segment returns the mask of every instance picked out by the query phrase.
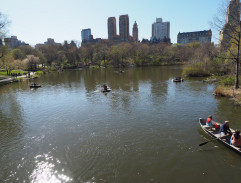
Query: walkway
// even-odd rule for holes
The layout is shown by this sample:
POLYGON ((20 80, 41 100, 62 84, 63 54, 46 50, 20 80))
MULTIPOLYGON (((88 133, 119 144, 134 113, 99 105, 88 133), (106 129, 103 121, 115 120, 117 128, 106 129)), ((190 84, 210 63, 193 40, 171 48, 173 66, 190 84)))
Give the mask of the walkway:
MULTIPOLYGON (((4 79, 0 80, 0 84, 3 83, 7 83, 5 84, 10 83, 12 82, 12 77, 6 77, 6 79, 4 79)), ((17 78, 27 78, 28 74, 20 76, 17 76, 17 78)), ((34 72, 30 72, 30 77, 34 75, 36 73, 34 72)))

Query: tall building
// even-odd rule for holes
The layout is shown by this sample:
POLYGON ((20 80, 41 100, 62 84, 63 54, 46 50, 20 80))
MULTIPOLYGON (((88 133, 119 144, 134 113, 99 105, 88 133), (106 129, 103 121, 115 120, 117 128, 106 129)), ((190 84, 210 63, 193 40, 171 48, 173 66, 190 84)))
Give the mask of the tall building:
POLYGON ((17 36, 11 36, 11 38, 4 38, 4 43, 8 45, 11 49, 14 49, 24 45, 28 45, 30 44, 26 44, 26 43, 19 40, 18 40, 17 36))
POLYGON ((139 41, 138 38, 138 26, 136 22, 136 20, 133 26, 133 29, 132 34, 134 42, 138 42, 139 41))
POLYGON ((239 25, 240 21, 240 11, 241 5, 240 0, 231 0, 227 9, 226 22, 224 26, 220 32, 219 35, 219 45, 222 49, 226 50, 231 46, 230 43, 231 38, 233 33, 233 30, 239 25))
POLYGON ((165 38, 170 39, 170 22, 163 22, 162 18, 156 18, 156 22, 152 24, 152 38, 150 39, 156 39, 163 40, 165 38))
POLYGON ((212 35, 212 31, 210 30, 205 30, 203 31, 192 32, 188 32, 180 33, 179 31, 177 38, 177 43, 182 44, 186 44, 196 41, 201 43, 202 44, 209 42, 211 42, 212 35))
POLYGON ((109 17, 107 22, 108 32, 108 40, 115 44, 117 44, 123 42, 138 42, 138 26, 136 22, 134 23, 132 31, 133 36, 130 36, 129 27, 129 16, 127 15, 123 15, 119 16, 119 35, 117 34, 116 25, 116 21, 115 17, 109 17))
POLYGON ((120 41, 128 42, 129 38, 129 16, 127 15, 121 15, 119 18, 119 27, 120 41))
POLYGON ((82 29, 81 34, 82 41, 87 40, 89 40, 91 35, 91 29, 89 28, 87 29, 82 29))
POLYGON ((43 43, 46 45, 54 45, 58 43, 55 43, 54 39, 50 38, 48 38, 46 42, 43 43))
POLYGON ((109 17, 108 20, 108 38, 109 40, 113 40, 117 37, 116 28, 116 18, 114 17, 109 17))

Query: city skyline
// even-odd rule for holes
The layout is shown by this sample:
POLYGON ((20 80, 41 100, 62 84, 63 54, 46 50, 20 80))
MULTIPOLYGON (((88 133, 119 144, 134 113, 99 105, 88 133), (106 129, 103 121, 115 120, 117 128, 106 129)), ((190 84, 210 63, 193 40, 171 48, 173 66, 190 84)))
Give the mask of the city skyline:
MULTIPOLYGON (((60 2, 56 0, 49 1, 45 0, 35 0, 37 1, 25 0, 23 3, 16 0, 5 0, 1 3, 0 12, 8 16, 8 19, 12 22, 8 29, 9 29, 8 36, 16 36, 21 40, 32 45, 45 42, 48 38, 52 38, 57 42, 63 43, 66 39, 68 41, 75 40, 81 42, 81 30, 83 29, 90 28, 94 37, 97 38, 108 39, 108 30, 106 24, 107 17, 118 17, 121 15, 128 14, 131 22, 129 31, 132 32, 132 23, 136 21, 138 25, 139 33, 139 40, 146 39, 150 39, 152 32, 152 24, 155 19, 160 17, 169 21, 171 25, 170 36, 172 43, 177 43, 177 32, 189 32, 206 30, 211 29, 210 24, 222 3, 220 0, 209 1, 185 0, 182 1, 176 0, 169 2, 162 0, 157 1, 151 0, 147 2, 134 0, 130 2, 126 0, 112 2, 108 0, 99 1, 95 0, 90 1, 76 0, 72 0, 60 2)), ((117 32, 119 32, 119 28, 117 27, 117 32)), ((217 43, 217 40, 211 40, 217 43)), ((214 37, 218 37, 218 35, 214 35, 214 37)))

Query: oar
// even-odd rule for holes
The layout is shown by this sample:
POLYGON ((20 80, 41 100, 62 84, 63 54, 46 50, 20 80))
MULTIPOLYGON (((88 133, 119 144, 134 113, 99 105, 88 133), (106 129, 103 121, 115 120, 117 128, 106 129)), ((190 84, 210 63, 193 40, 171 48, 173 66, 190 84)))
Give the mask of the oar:
POLYGON ((217 137, 215 138, 206 142, 199 144, 199 146, 202 146, 208 143, 209 142, 220 139, 223 139, 229 136, 230 135, 223 135, 225 136, 217 137))
POLYGON ((215 138, 211 140, 204 142, 198 145, 201 146, 202 146, 212 141, 219 139, 218 137, 216 138, 215 138))

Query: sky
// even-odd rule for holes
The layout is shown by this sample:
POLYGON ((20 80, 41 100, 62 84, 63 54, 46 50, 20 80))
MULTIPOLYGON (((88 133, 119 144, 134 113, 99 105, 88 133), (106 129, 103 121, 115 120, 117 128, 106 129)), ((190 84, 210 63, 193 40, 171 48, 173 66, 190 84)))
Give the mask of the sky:
POLYGON ((135 21, 137 22, 139 31, 139 39, 150 39, 152 24, 155 22, 156 18, 162 18, 164 22, 169 21, 170 23, 170 35, 172 44, 177 42, 177 34, 180 32, 187 32, 200 31, 212 29, 213 33, 213 41, 216 42, 217 36, 210 24, 213 20, 214 16, 216 16, 223 0, 0 0, 0 12, 6 15, 11 23, 8 27, 8 36, 16 36, 20 40, 33 45, 47 41, 47 38, 53 38, 55 42, 62 43, 66 40, 69 41, 73 40, 76 41, 81 42, 81 30, 89 27, 94 38, 101 38, 105 39, 108 37, 107 22, 108 17, 116 17, 117 23, 117 33, 119 33, 119 15, 129 14, 130 34, 132 34, 132 28, 135 21))

